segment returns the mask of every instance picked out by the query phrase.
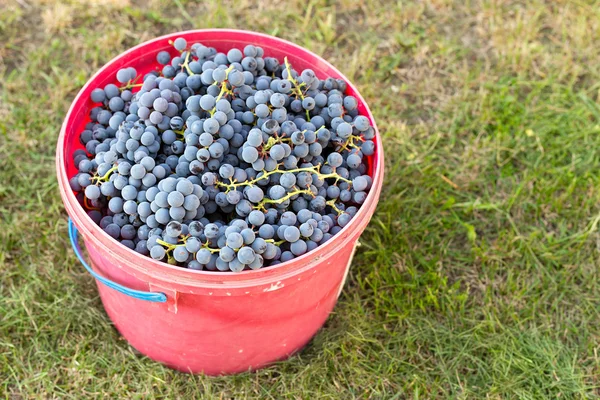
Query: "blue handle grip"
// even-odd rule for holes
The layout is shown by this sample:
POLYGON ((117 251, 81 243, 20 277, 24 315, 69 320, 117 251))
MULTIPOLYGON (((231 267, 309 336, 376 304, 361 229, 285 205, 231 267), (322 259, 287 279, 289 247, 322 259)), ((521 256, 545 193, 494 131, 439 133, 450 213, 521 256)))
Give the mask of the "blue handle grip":
POLYGON ((141 291, 128 288, 121 285, 101 276, 95 272, 93 270, 86 262, 83 258, 77 239, 78 233, 77 229, 69 217, 68 225, 69 237, 75 254, 79 260, 86 269, 94 278, 108 287, 113 289, 128 296, 145 301, 165 303, 167 300, 167 296, 163 293, 155 292, 157 293, 141 291))

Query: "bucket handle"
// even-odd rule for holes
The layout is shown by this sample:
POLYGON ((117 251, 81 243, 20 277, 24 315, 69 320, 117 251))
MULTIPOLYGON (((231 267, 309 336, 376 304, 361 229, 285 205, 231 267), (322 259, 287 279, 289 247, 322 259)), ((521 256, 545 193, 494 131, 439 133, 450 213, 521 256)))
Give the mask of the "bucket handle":
POLYGON ((163 303, 167 302, 167 297, 164 293, 156 292, 148 292, 131 289, 112 281, 96 273, 86 262, 83 257, 78 241, 78 230, 70 218, 69 217, 68 224, 69 237, 75 254, 85 268, 94 278, 108 287, 121 293, 134 298, 146 301, 163 303))

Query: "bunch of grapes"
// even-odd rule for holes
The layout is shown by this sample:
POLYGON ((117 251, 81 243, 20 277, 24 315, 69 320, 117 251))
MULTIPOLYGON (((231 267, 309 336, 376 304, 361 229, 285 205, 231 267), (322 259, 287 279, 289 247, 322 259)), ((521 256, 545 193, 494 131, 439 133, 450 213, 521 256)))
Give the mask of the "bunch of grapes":
POLYGON ((277 58, 264 57, 263 49, 252 45, 222 53, 198 43, 189 46, 184 38, 178 38, 173 43, 177 56, 163 50, 156 55, 159 68, 140 78, 132 67, 119 70, 116 75, 119 86, 112 84, 92 90, 90 120, 79 137, 86 150, 75 150, 73 157, 79 172, 69 182, 90 216, 107 234, 138 253, 182 267, 199 270, 239 271, 275 265, 305 254, 329 240, 348 224, 366 199, 373 180, 367 174, 366 157, 373 155, 375 133, 368 119, 358 113, 356 98, 345 94, 346 82, 332 78, 320 80, 311 69, 296 72, 285 57, 283 65, 277 58))

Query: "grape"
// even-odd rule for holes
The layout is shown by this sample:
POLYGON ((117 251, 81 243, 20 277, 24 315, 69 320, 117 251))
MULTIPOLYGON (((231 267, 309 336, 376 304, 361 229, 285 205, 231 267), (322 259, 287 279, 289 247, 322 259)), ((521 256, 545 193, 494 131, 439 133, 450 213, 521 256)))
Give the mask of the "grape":
POLYGON ((223 164, 219 169, 219 174, 222 178, 227 179, 228 179, 232 178, 235 171, 233 166, 232 166, 228 164, 223 164))
POLYGON ((230 50, 229 50, 227 54, 227 58, 230 63, 239 62, 243 59, 243 53, 238 49, 234 48, 230 50))
POLYGON ((354 120, 354 125, 356 129, 362 132, 364 132, 368 130, 370 126, 370 124, 368 118, 364 116, 357 116, 354 120))
POLYGON ((228 246, 225 246, 220 249, 219 253, 219 257, 224 261, 229 262, 233 260, 236 256, 235 250, 228 246))
POLYGON ((186 249, 191 253, 195 253, 199 251, 201 246, 201 241, 194 237, 189 237, 191 238, 188 238, 185 244, 186 249))
POLYGON ((266 249, 262 255, 264 259, 271 260, 275 258, 277 254, 278 247, 271 243, 267 243, 266 248, 266 249))
POLYGON ((225 271, 229 270, 229 263, 225 261, 219 257, 219 258, 216 259, 216 268, 220 271, 225 271))
POLYGON ((132 166, 130 170, 130 174, 133 178, 138 179, 142 179, 146 174, 146 170, 143 165, 139 164, 135 164, 137 165, 132 166))
POLYGON ((250 245, 255 241, 256 237, 256 236, 253 230, 249 228, 245 228, 239 233, 243 236, 244 244, 249 245, 250 245))
MULTIPOLYGON (((236 205, 242 200, 242 196, 241 192, 233 190, 226 194, 227 201, 229 204, 236 205)), ((249 213, 250 211, 246 212, 249 213)))
POLYGON ((269 190, 269 195, 271 199, 276 200, 280 199, 285 196, 286 192, 286 191, 284 187, 279 185, 274 185, 276 186, 272 186, 269 190))
POLYGON ((186 213, 185 209, 182 207, 171 207, 169 210, 169 214, 172 220, 173 219, 179 221, 183 220, 184 216, 185 218, 186 213))
POLYGON ((171 58, 169 53, 166 51, 160 51, 157 55, 157 60, 160 64, 164 65, 168 64, 171 58))
POLYGON ((193 270, 201 270, 203 269, 203 265, 197 261, 196 260, 192 260, 187 264, 187 268, 193 270))
POLYGON ((182 39, 181 37, 174 40, 173 46, 174 46, 176 50, 181 51, 183 51, 187 46, 187 42, 183 37, 182 39))
POLYGON ((362 161, 362 159, 359 155, 355 154, 350 154, 347 158, 346 160, 348 167, 355 169, 359 167, 362 161))
POLYGON ((115 214, 123 211, 123 205, 124 203, 121 197, 114 197, 109 200, 108 205, 108 209, 115 214))
POLYGON ((137 213, 137 204, 136 202, 132 200, 127 200, 123 205, 123 210, 126 214, 131 215, 136 215, 137 213))
POLYGON ((298 240, 290 245, 290 251, 294 254, 292 255, 299 256, 305 254, 307 251, 307 245, 305 241, 301 240, 298 240))
POLYGON ((182 226, 179 222, 173 221, 172 221, 167 224, 166 229, 165 231, 168 236, 173 237, 177 237, 181 235, 182 233, 182 226))
POLYGON ((263 190, 258 187, 254 186, 252 187, 251 187, 246 191, 246 195, 249 201, 256 203, 260 202, 264 198, 264 194, 263 190))
POLYGON ((257 254, 256 254, 254 259, 253 262, 248 265, 249 268, 254 270, 259 269, 264 265, 264 260, 262 256, 257 254))
POLYGON ((194 186, 193 185, 189 180, 184 179, 180 181, 179 181, 176 186, 176 190, 180 193, 185 196, 190 195, 192 194, 194 190, 194 186))
POLYGON ((137 189, 133 186, 131 185, 127 185, 121 190, 121 194, 124 200, 131 200, 136 199, 137 195, 137 189))
POLYGON ((114 223, 109 223, 104 229, 105 232, 112 237, 116 239, 118 239, 120 235, 121 230, 119 226, 118 225, 114 223))
POLYGON ((248 216, 248 222, 253 225, 256 226, 260 226, 264 223, 265 219, 264 215, 261 211, 253 210, 248 216))
POLYGON ((294 254, 293 253, 289 251, 286 251, 282 253, 281 258, 280 258, 282 262, 290 261, 290 260, 294 258, 294 254))
POLYGON ((177 246, 173 251, 173 257, 176 261, 180 262, 184 262, 188 259, 189 255, 189 253, 187 249, 183 246, 177 246))
POLYGON ((237 255, 237 259, 243 264, 247 264, 245 265, 251 264, 254 260, 256 255, 255 254, 254 250, 250 247, 244 247, 239 250, 239 251, 237 255))
POLYGON ((341 138, 345 139, 349 138, 352 134, 352 127, 349 123, 345 122, 343 122, 338 125, 336 129, 336 132, 341 138))
POLYGON ((361 148, 362 153, 366 156, 368 156, 373 155, 375 151, 375 147, 374 142, 370 140, 366 140, 366 141, 362 143, 361 148))
POLYGON ((122 227, 121 228, 121 233, 120 231, 121 238, 130 240, 134 238, 137 234, 136 230, 134 226, 130 224, 127 224, 122 227))
POLYGON ((230 247, 234 249, 239 249, 243 244, 243 239, 242 235, 236 232, 232 232, 227 238, 226 242, 228 247, 230 247))
POLYGON ((184 198, 183 194, 177 191, 172 191, 174 192, 169 193, 167 199, 168 204, 172 207, 180 207, 182 206, 184 202, 184 198))
POLYGON ((301 224, 299 228, 300 232, 303 237, 309 237, 313 234, 314 230, 314 228, 312 225, 305 222, 306 223, 301 224))
POLYGON ((228 82, 233 86, 239 87, 239 86, 243 85, 245 80, 244 75, 240 71, 234 70, 229 73, 228 80, 228 82))
POLYGON ((254 162, 258 159, 259 155, 258 150, 254 147, 249 146, 245 148, 244 147, 242 154, 242 158, 245 162, 249 163, 253 163, 254 162))
POLYGON ((367 187, 368 183, 366 178, 362 176, 361 176, 354 178, 352 181, 352 186, 355 191, 364 191, 367 187))
POLYGON ((233 272, 240 272, 244 269, 245 265, 236 258, 229 263, 229 269, 233 272))
POLYGON ((95 88, 97 89, 93 89, 90 96, 91 100, 96 103, 100 103, 104 101, 106 97, 104 90, 99 88, 95 88))
POLYGON ((343 157, 338 153, 333 152, 335 153, 328 154, 330 155, 327 158, 327 163, 333 167, 335 168, 341 166, 343 162, 343 157))
POLYGON ((217 237, 219 233, 219 228, 216 224, 212 223, 208 223, 210 224, 205 225, 204 234, 207 238, 211 239, 217 237))
POLYGON ((321 230, 317 228, 318 229, 314 229, 313 233, 310 237, 311 240, 316 242, 320 242, 322 239, 324 234, 321 230))
POLYGON ((209 263, 210 262, 211 254, 210 250, 206 249, 200 249, 196 254, 196 260, 201 264, 205 265, 209 263))
POLYGON ((158 245, 153 247, 150 250, 150 255, 153 259, 157 260, 161 260, 165 257, 166 253, 165 249, 162 246, 158 245))
POLYGON ((350 221, 352 217, 350 215, 346 213, 343 213, 339 215, 337 221, 340 227, 345 227, 350 221))
POLYGON ((288 211, 287 211, 282 214, 282 215, 280 219, 281 224, 284 225, 291 226, 296 224, 297 218, 296 214, 292 212, 288 211))
POLYGON ((161 224, 165 225, 171 221, 169 210, 165 208, 160 208, 155 214, 155 218, 158 223, 161 224))
POLYGON ((302 100, 302 106, 305 110, 309 110, 309 111, 314 109, 316 104, 315 103, 314 99, 311 97, 307 97, 302 100))
POLYGON ((94 185, 90 185, 85 188, 85 196, 89 199, 94 200, 100 198, 101 193, 99 187, 94 185))
POLYGON ((284 239, 289 242, 294 242, 300 239, 300 232, 298 228, 294 226, 288 226, 285 228, 284 235, 284 239))
POLYGON ((254 242, 251 245, 252 249, 254 250, 256 254, 261 254, 265 252, 267 245, 267 241, 266 243, 265 239, 258 237, 260 238, 255 238, 254 242))
POLYGON ((276 146, 271 147, 271 150, 269 151, 269 155, 275 160, 277 161, 282 160, 285 155, 285 150, 282 145, 278 144, 274 145, 276 146))

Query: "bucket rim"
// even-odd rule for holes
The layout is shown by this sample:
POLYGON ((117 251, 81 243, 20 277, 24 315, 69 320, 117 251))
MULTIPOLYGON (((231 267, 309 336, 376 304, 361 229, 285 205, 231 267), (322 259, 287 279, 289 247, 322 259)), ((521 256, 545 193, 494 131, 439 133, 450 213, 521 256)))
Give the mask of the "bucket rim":
MULTIPOLYGON (((139 44, 119 54, 106 63, 90 77, 74 98, 64 119, 57 142, 56 161, 56 168, 61 196, 67 212, 84 238, 86 245, 89 240, 96 247, 109 253, 128 267, 144 275, 185 285, 195 285, 199 283, 218 284, 219 287, 245 285, 252 281, 276 278, 282 280, 284 275, 295 275, 313 267, 322 259, 353 238, 359 236, 367 225, 375 210, 382 189, 384 173, 384 156, 381 136, 373 115, 367 103, 358 90, 346 76, 325 59, 305 48, 287 40, 263 33, 245 30, 227 29, 197 29, 177 32, 154 38, 139 44), (164 263, 138 253, 121 244, 106 233, 91 219, 80 205, 70 187, 67 171, 65 148, 65 138, 76 107, 82 101, 86 101, 82 95, 115 64, 127 61, 128 56, 148 46, 181 37, 204 35, 239 36, 241 42, 251 43, 258 38, 279 46, 283 45, 322 64, 340 79, 344 80, 366 112, 361 115, 367 115, 375 132, 376 153, 372 156, 373 166, 373 183, 365 201, 356 214, 345 227, 328 241, 303 255, 277 265, 255 270, 245 270, 237 273, 205 270, 192 270, 164 263)), ((209 38, 205 42, 210 46, 219 39, 209 38)), ((202 38, 196 38, 190 40, 202 42, 202 38)), ((236 39, 230 38, 221 41, 231 41, 236 39)))

